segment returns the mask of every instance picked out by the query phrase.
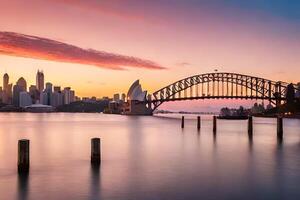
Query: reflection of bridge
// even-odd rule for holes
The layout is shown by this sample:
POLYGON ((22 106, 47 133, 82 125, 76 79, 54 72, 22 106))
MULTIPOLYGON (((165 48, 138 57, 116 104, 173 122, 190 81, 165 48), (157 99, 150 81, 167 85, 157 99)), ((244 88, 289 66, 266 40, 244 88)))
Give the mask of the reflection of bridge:
MULTIPOLYGON (((234 73, 207 73, 188 77, 173 83, 153 93, 153 95, 145 101, 137 104, 143 104, 153 111, 164 102, 185 100, 208 99, 256 99, 267 100, 271 103, 277 106, 286 101, 286 92, 289 84, 284 82, 278 81, 276 82, 262 78, 245 75, 234 73)), ((292 83, 290 86, 294 86, 296 88, 292 83)))

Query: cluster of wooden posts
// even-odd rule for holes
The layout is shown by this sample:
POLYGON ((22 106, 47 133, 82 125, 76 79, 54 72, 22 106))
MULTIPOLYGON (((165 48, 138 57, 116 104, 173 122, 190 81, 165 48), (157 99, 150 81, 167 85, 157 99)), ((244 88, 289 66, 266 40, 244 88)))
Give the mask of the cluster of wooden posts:
MULTIPOLYGON (((277 138, 280 140, 284 139, 283 138, 283 118, 281 117, 277 117, 277 138)), ((251 139, 253 135, 253 118, 254 117, 250 116, 248 118, 248 134, 251 139)), ((213 116, 213 133, 216 134, 217 132, 217 117, 215 116, 213 116)), ((200 116, 197 116, 197 129, 200 130, 201 128, 201 120, 200 116)), ((184 118, 184 116, 182 116, 181 123, 181 128, 184 128, 185 123, 184 118)))
MULTIPOLYGON (((26 139, 23 139, 18 141, 18 172, 21 173, 27 173, 29 172, 30 158, 30 141, 26 139)), ((101 142, 100 138, 92 138, 91 141, 91 164, 95 166, 99 166, 101 162, 101 142)))

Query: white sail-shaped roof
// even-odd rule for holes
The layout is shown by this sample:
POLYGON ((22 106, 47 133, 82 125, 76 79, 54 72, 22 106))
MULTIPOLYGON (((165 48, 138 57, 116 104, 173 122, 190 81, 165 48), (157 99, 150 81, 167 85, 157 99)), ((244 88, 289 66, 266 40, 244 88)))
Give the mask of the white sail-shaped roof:
POLYGON ((142 91, 142 88, 139 82, 139 80, 136 80, 131 86, 129 90, 128 91, 127 96, 128 100, 145 101, 147 93, 147 91, 142 91))

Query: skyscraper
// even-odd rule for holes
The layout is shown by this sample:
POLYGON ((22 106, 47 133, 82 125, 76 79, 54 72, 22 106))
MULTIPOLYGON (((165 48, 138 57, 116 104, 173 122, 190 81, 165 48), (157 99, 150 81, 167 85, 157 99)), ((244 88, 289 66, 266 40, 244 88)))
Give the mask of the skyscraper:
POLYGON ((17 84, 13 86, 13 105, 18 106, 19 106, 20 100, 20 93, 23 91, 21 87, 17 84))
POLYGON ((21 91, 23 92, 20 92, 19 97, 19 106, 21 107, 25 107, 31 105, 32 105, 32 101, 31 97, 29 93, 25 91, 21 91))
MULTIPOLYGON (((7 73, 5 73, 3 77, 3 87, 2 98, 2 102, 7 104, 11 103, 9 101, 9 95, 11 92, 10 90, 9 92, 9 77, 7 73)), ((10 89, 11 91, 11 87, 10 89)))
POLYGON ((20 87, 22 91, 27 91, 27 85, 26 80, 22 77, 20 78, 19 78, 16 84, 20 87))
POLYGON ((3 90, 7 89, 9 82, 9 77, 7 73, 5 73, 3 77, 3 90))
POLYGON ((44 76, 43 72, 38 70, 37 72, 36 79, 36 83, 37 89, 38 89, 40 93, 42 93, 44 89, 44 76))

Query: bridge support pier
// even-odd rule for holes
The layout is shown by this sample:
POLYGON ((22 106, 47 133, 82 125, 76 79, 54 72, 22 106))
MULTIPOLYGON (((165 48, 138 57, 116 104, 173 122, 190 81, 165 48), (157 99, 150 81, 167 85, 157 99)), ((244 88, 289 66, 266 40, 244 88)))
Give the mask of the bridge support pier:
POLYGON ((216 134, 217 130, 217 116, 213 116, 213 133, 216 134))
POLYGON ((184 128, 184 116, 182 116, 181 123, 181 128, 184 128))
POLYGON ((249 138, 251 138, 252 140, 253 132, 253 117, 251 116, 249 116, 248 121, 248 134, 249 138))
POLYGON ((197 130, 200 130, 201 126, 201 120, 200 116, 197 116, 197 130))
POLYGON ((281 117, 277 117, 277 138, 278 140, 282 140, 283 138, 283 118, 281 117))

